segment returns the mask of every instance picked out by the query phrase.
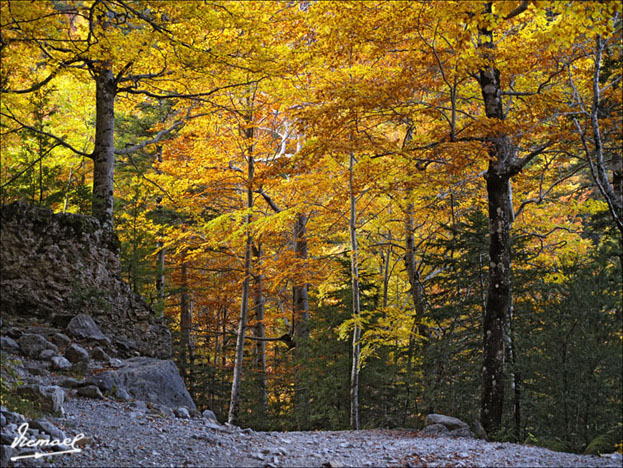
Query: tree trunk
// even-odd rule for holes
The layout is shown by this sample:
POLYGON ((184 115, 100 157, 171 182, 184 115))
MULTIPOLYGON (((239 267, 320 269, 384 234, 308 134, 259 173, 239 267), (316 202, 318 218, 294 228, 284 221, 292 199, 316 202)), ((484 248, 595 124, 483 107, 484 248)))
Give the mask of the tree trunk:
POLYGON ((352 311, 355 322, 353 329, 352 352, 351 384, 350 389, 350 424, 352 429, 359 430, 359 379, 360 329, 359 325, 360 309, 359 279, 358 270, 358 248, 356 226, 357 215, 356 208, 356 200, 354 190, 354 167, 355 159, 354 155, 351 151, 349 165, 349 183, 350 205, 350 214, 349 225, 351 249, 351 271, 352 293, 352 311))
MULTIPOLYGON (((158 254, 157 254, 156 277, 155 284, 157 295, 157 310, 161 317, 164 317, 165 299, 165 249, 163 240, 159 238, 156 244, 158 254)), ((161 213, 161 205, 162 197, 157 195, 156 200, 156 211, 161 213)), ((162 147, 158 146, 156 158, 160 164, 162 161, 162 147)), ((160 168, 155 169, 156 174, 161 174, 160 168)), ((161 236, 161 229, 159 229, 158 235, 161 236)))
POLYGON ((238 334, 236 344, 234 368, 228 418, 228 424, 236 424, 238 417, 240 401, 240 397, 243 369, 243 360, 245 336, 248 316, 249 289, 252 270, 252 257, 253 241, 251 231, 251 211, 253 207, 253 190, 254 168, 253 147, 252 140, 254 136, 254 128, 249 125, 252 120, 251 114, 247 119, 247 127, 245 130, 245 135, 248 143, 247 154, 247 201, 246 206, 248 211, 245 218, 246 232, 246 239, 244 263, 244 273, 238 334))
POLYGON ((483 382, 481 408, 481 422, 488 433, 498 430, 501 425, 504 395, 504 338, 505 320, 509 313, 511 294, 511 218, 509 182, 508 176, 497 174, 493 163, 491 163, 486 179, 489 209, 490 233, 489 255, 490 259, 487 300, 483 328, 483 365, 482 374, 483 382))
POLYGON ((266 342, 264 341, 265 335, 265 326, 263 321, 265 312, 265 302, 263 294, 263 274, 261 273, 262 255, 262 248, 259 243, 256 251, 257 265, 256 285, 254 302, 255 308, 255 318, 256 324, 254 332, 255 336, 259 338, 256 343, 256 364, 258 371, 258 378, 261 390, 261 407, 263 412, 263 416, 266 417, 268 413, 267 378, 266 373, 266 342))
MULTIPOLYGON (((405 265, 410 286, 410 290, 415 312, 411 329, 411 334, 409 338, 406 380, 407 398, 410 398, 411 392, 411 384, 410 379, 412 368, 413 357, 415 349, 415 338, 414 334, 417 332, 421 335, 428 336, 428 329, 422 322, 425 312, 424 292, 417 266, 415 255, 414 222, 413 218, 414 214, 414 204, 408 201, 405 214, 405 265)), ((430 401, 424 401, 424 405, 427 409, 431 407, 430 401)), ((405 419, 409 401, 407 401, 405 405, 405 419)), ((424 399, 429 400, 427 391, 425 392, 424 399)), ((426 346, 428 341, 424 339, 424 346, 426 346)))
MULTIPOLYGON (((305 351, 309 334, 308 326, 309 314, 308 283, 296 284, 293 288, 294 329, 297 345, 295 349, 297 360, 294 377, 295 397, 295 413, 298 430, 304 430, 309 428, 309 397, 306 384, 301 375, 301 370, 305 363, 306 354, 305 351)), ((306 260, 308 256, 308 249, 306 235, 306 230, 307 216, 299 212, 295 222, 293 235, 294 239, 294 252, 297 260, 306 260)))
POLYGON ((182 357, 182 364, 185 378, 191 391, 191 396, 194 386, 194 378, 192 370, 192 366, 194 359, 194 351, 190 332, 192 327, 192 301, 189 294, 188 270, 186 261, 182 257, 181 274, 181 284, 182 288, 180 302, 180 325, 181 337, 180 342, 182 357))
POLYGON ((414 208, 413 203, 409 202, 406 209, 405 230, 405 261, 407 274, 411 290, 411 294, 417 318, 420 320, 424 317, 425 309, 423 294, 423 289, 420 278, 415 257, 415 248, 414 229, 413 214, 414 208))
MULTIPOLYGON (((487 134, 488 151, 490 160, 488 170, 485 176, 487 191, 489 215, 489 255, 488 292, 483 325, 483 349, 482 392, 480 418, 485 430, 489 433, 499 430, 501 426, 504 396, 504 367, 505 353, 504 346, 505 320, 508 315, 511 302, 511 228, 513 217, 510 186, 511 175, 520 171, 522 166, 517 164, 516 155, 517 149, 507 134, 487 134)), ((480 70, 478 80, 483 98, 486 116, 503 122, 504 118, 499 69, 488 67, 480 70)), ((492 31, 482 26, 479 30, 479 47, 482 57, 493 63, 495 47, 492 31)), ((486 3, 485 13, 492 14, 492 3, 486 3)))
POLYGON ((114 104, 116 87, 111 65, 105 62, 97 72, 95 77, 96 85, 96 126, 93 156, 94 165, 93 172, 92 215, 100 221, 103 227, 109 229, 113 229, 113 214, 114 172, 115 155, 114 148, 114 104))

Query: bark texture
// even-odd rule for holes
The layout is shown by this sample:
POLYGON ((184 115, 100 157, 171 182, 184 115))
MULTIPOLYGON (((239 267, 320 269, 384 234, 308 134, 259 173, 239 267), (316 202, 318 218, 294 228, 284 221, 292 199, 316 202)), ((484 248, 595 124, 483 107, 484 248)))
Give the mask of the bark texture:
POLYGON ((96 126, 93 157, 94 165, 93 174, 92 215, 99 220, 104 228, 113 229, 113 208, 115 149, 114 144, 114 104, 116 87, 111 65, 104 62, 95 75, 96 87, 96 126))
POLYGON ((245 335, 247 326, 248 316, 249 293, 252 268, 253 241, 250 224, 252 220, 251 211, 253 207, 253 192, 254 168, 253 145, 251 142, 254 136, 254 128, 250 126, 251 116, 247 118, 248 127, 245 131, 245 136, 250 143, 247 149, 247 188, 246 192, 247 198, 246 203, 248 211, 245 218, 246 234, 246 239, 244 263, 244 277, 243 281, 239 324, 236 345, 233 377, 228 418, 228 424, 236 424, 239 412, 241 386, 242 382, 245 335))
POLYGON ((352 152, 350 156, 349 172, 350 215, 349 224, 351 250, 351 271, 352 293, 352 311, 355 322, 353 329, 352 350, 351 384, 350 389, 350 424, 352 429, 359 430, 359 379, 360 331, 359 323, 360 311, 360 302, 358 264, 358 247, 356 225, 357 216, 356 205, 356 200, 354 190, 354 168, 355 158, 352 152))

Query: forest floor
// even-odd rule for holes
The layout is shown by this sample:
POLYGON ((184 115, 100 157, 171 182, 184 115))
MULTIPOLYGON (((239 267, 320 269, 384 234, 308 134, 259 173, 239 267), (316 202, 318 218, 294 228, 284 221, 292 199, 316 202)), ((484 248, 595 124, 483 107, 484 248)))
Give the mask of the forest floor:
POLYGON ((182 419, 157 415, 132 403, 121 403, 114 400, 94 400, 74 397, 65 402, 66 413, 62 418, 50 419, 70 437, 83 433, 86 441, 81 453, 48 457, 45 463, 36 462, 45 466, 144 466, 303 467, 374 466, 405 467, 479 467, 484 466, 507 467, 621 467, 621 459, 619 454, 600 457, 554 452, 542 448, 506 443, 492 443, 473 439, 423 435, 411 430, 371 430, 328 432, 257 432, 232 426, 207 425, 203 418, 182 419))

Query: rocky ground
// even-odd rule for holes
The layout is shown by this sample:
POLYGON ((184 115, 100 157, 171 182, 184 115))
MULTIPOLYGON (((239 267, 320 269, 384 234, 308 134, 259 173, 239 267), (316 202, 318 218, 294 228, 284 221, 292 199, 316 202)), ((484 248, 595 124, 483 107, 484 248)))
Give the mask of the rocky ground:
POLYGON ((27 417, 4 407, 0 408, 0 461, 2 466, 89 466, 112 467, 156 466, 309 467, 366 466, 411 467, 427 466, 460 467, 490 466, 535 467, 621 467, 621 455, 583 456, 554 452, 541 448, 503 443, 491 443, 475 438, 467 425, 458 419, 440 415, 428 415, 425 430, 373 430, 330 432, 261 432, 220 424, 209 409, 199 414, 185 388, 178 371, 172 361, 141 356, 127 357, 97 326, 89 316, 78 315, 63 329, 29 323, 3 324, 1 337, 3 390, 26 402, 26 406, 38 407, 38 414, 27 417), (50 445, 56 438, 60 442, 57 447, 28 448, 27 441, 47 440, 50 445), (48 455, 60 451, 74 451, 66 454, 48 455), (16 439, 22 442, 20 447, 12 447, 16 439))
POLYGON ((70 399, 65 403, 66 416, 50 420, 70 437, 82 432, 87 440, 80 453, 47 458, 46 466, 212 466, 251 467, 279 466, 292 467, 384 466, 397 467, 441 466, 446 467, 506 466, 513 467, 621 467, 621 457, 582 456, 555 452, 540 448, 503 443, 490 443, 475 439, 427 435, 405 430, 377 430, 326 432, 255 432, 248 429, 217 425, 203 418, 180 418, 158 414, 141 404, 119 402, 112 400, 94 400, 76 397, 70 399))

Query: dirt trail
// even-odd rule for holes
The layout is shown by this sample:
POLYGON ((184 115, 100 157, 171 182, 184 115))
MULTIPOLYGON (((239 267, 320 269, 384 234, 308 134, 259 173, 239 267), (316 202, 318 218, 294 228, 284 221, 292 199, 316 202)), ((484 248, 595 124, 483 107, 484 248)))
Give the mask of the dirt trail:
POLYGON ((582 456, 555 452, 535 447, 503 443, 490 443, 473 439, 424 436, 414 431, 380 430, 325 432, 259 432, 227 426, 211 426, 202 419, 182 419, 152 414, 128 403, 71 398, 66 404, 66 416, 53 420, 70 437, 82 432, 88 440, 81 453, 51 457, 39 466, 171 466, 291 467, 385 466, 396 467, 436 466, 451 467, 493 466, 534 467, 547 466, 556 467, 621 467, 621 459, 613 457, 582 456))

